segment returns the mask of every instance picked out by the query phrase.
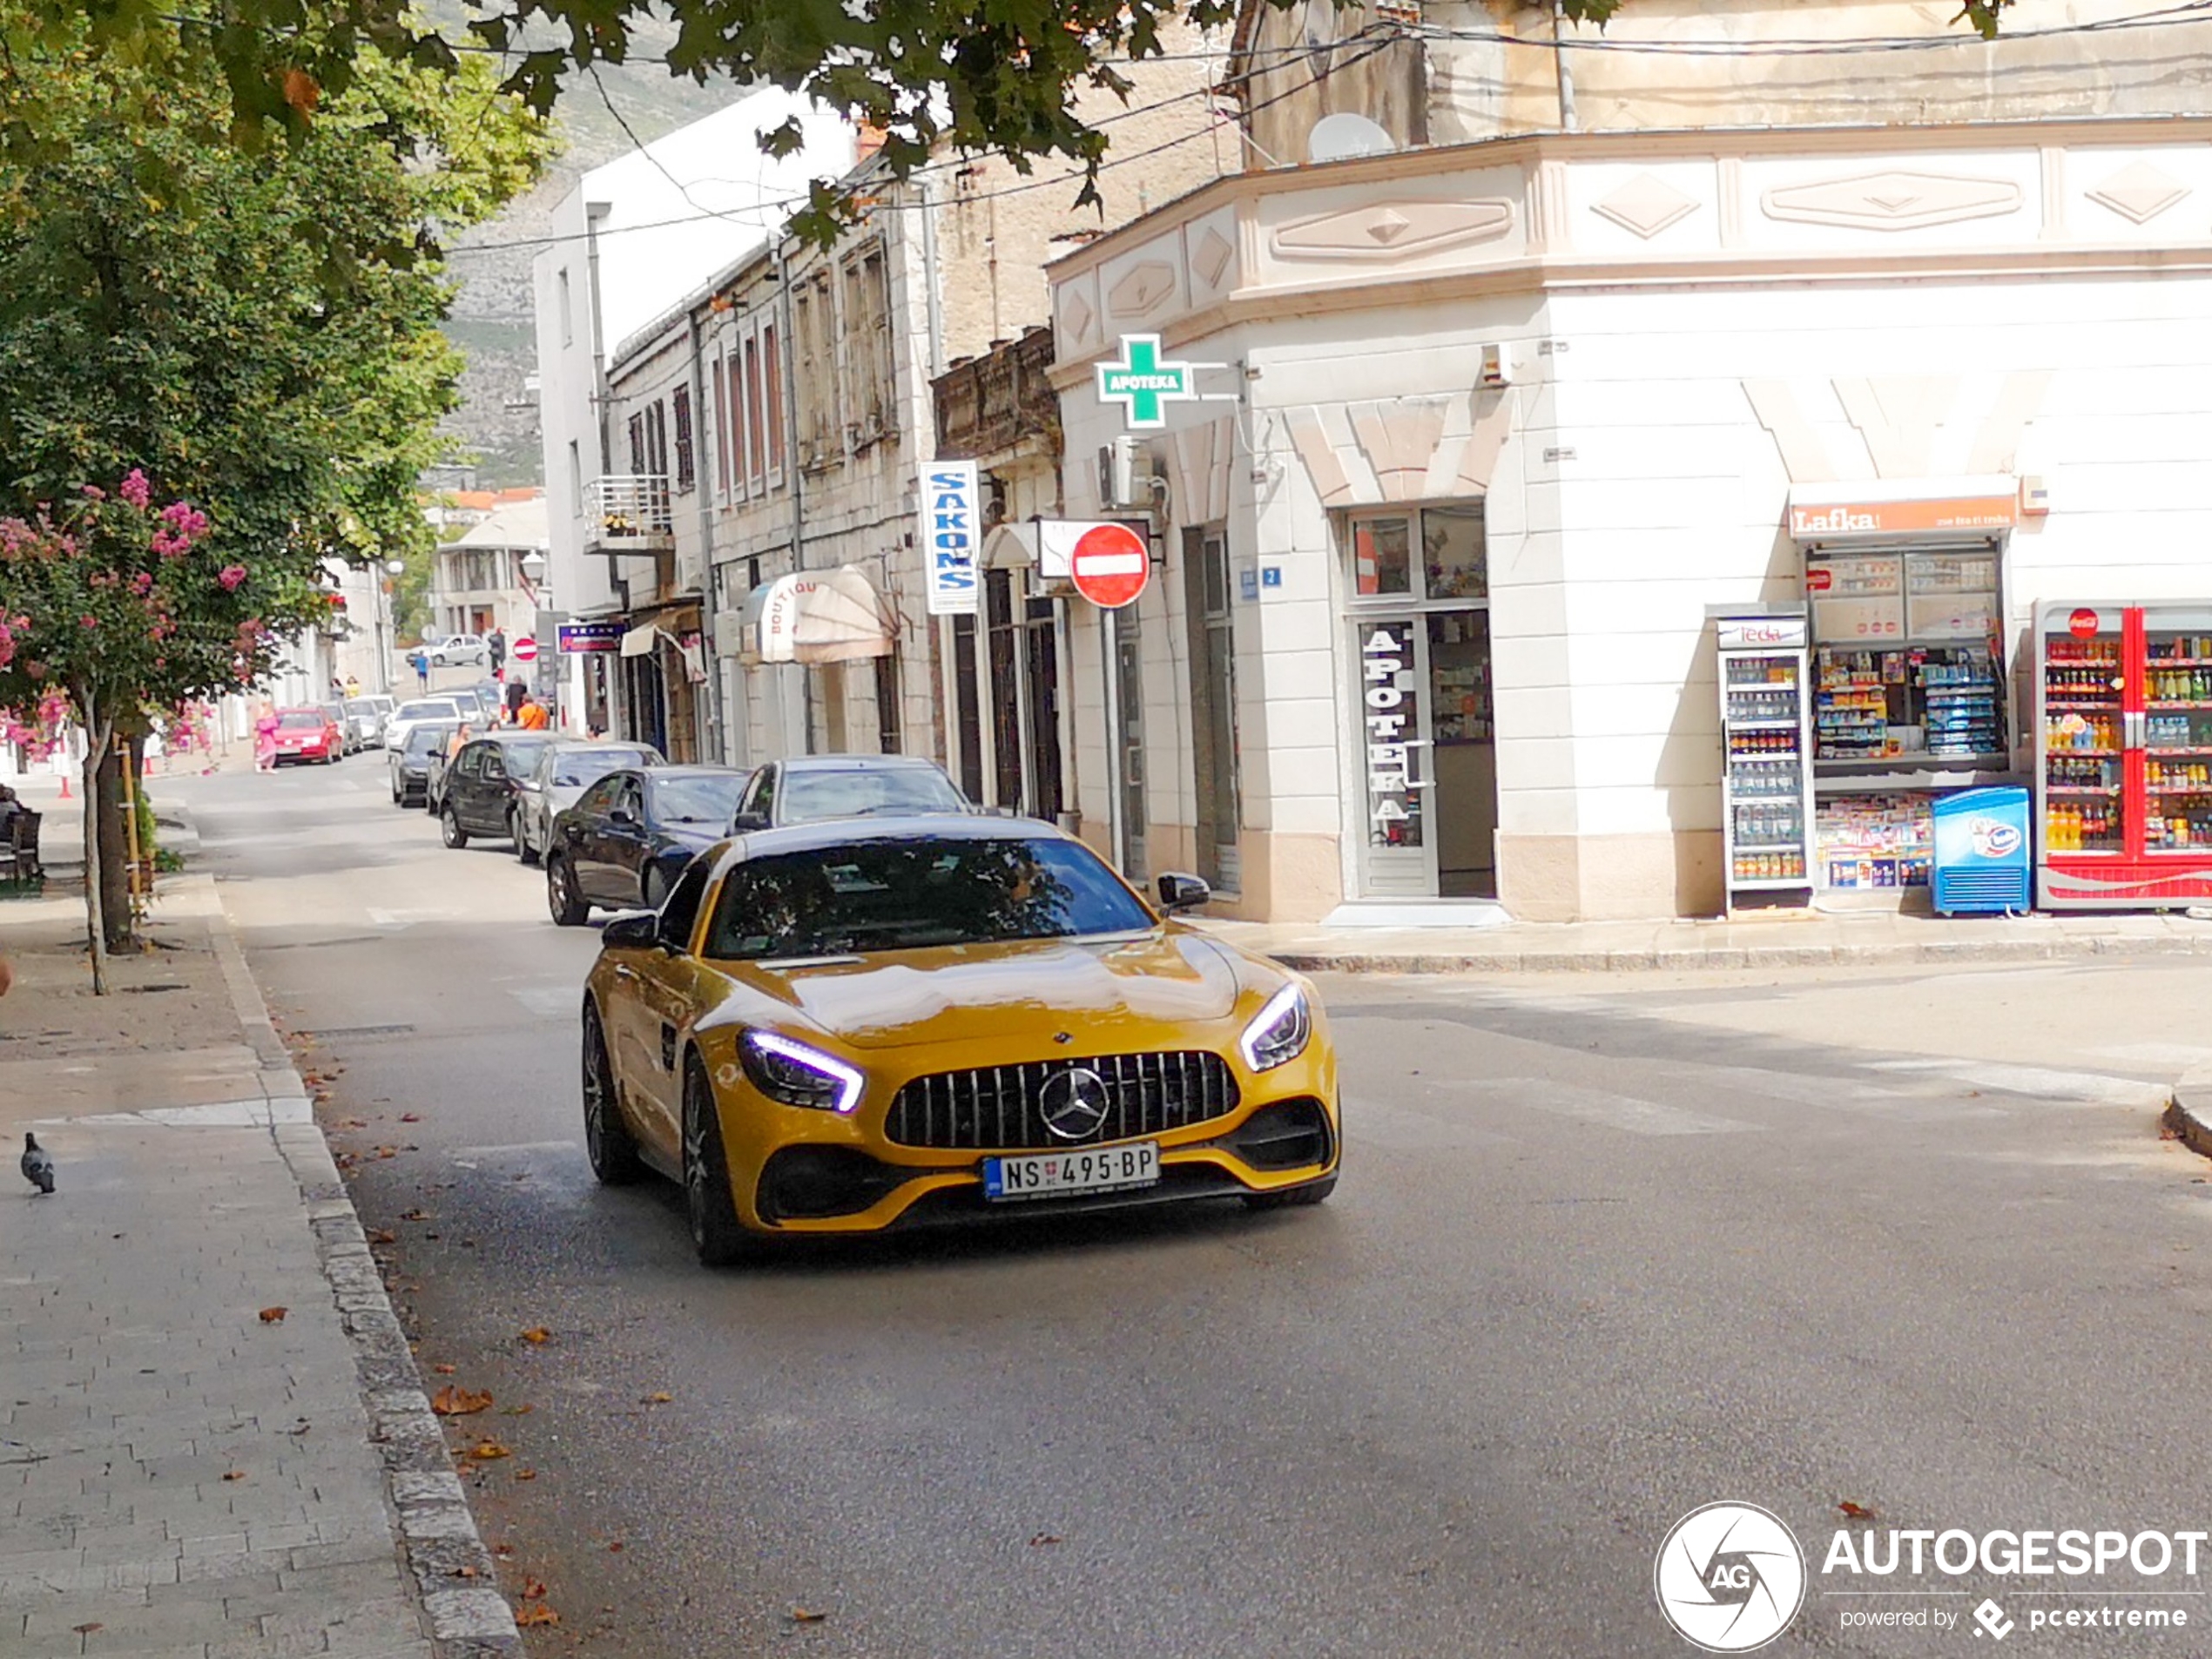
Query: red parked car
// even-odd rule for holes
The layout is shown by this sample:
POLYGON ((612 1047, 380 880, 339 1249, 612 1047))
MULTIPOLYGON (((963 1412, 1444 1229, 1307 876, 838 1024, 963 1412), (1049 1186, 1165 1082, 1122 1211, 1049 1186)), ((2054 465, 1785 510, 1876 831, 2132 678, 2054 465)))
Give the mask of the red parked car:
POLYGON ((325 710, 314 706, 280 710, 278 728, 275 733, 276 763, 280 765, 288 760, 334 764, 343 752, 344 738, 341 730, 325 710))

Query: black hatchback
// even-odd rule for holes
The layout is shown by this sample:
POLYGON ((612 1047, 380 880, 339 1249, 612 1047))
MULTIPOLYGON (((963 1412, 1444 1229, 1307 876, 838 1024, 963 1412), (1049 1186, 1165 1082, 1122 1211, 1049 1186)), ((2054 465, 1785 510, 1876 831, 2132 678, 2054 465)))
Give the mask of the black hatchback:
POLYGON ((657 909, 694 854, 721 840, 750 772, 715 766, 685 765, 615 771, 591 786, 575 804, 556 814, 544 857, 550 910, 556 922, 572 927, 584 923, 591 907, 657 909))
POLYGON ((440 818, 445 846, 453 848, 466 847, 471 836, 510 840, 515 833, 516 782, 533 770, 540 755, 556 738, 545 732, 504 731, 471 740, 458 752, 441 781, 440 818))

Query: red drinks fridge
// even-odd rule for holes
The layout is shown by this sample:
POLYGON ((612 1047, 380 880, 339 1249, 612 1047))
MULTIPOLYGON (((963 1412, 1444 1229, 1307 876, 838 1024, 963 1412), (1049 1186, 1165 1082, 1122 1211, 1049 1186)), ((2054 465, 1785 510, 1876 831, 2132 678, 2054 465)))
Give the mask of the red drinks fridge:
POLYGON ((2044 907, 2086 909, 2181 907, 2212 900, 2212 602, 2129 606, 2047 604, 2038 607, 2038 896, 2044 907))

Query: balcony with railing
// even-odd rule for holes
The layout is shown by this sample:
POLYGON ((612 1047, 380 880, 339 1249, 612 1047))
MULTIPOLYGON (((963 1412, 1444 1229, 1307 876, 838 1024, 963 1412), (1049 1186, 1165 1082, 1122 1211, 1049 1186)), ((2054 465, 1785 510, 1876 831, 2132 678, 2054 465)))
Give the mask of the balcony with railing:
POLYGON ((589 550, 608 553, 638 552, 650 554, 673 550, 674 543, 670 481, 665 475, 610 475, 591 480, 586 487, 584 537, 589 550))

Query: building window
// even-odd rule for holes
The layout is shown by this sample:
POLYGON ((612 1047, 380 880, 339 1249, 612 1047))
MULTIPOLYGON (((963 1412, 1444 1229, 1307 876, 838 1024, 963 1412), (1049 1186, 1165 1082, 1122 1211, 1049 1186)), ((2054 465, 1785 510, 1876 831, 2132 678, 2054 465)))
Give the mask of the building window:
POLYGON ((573 517, 581 517, 584 509, 583 504, 584 483, 579 442, 571 439, 567 446, 570 512, 573 517))
POLYGON ((874 659, 874 675, 880 744, 882 753, 901 753, 902 725, 898 658, 895 650, 874 659))
POLYGON ((557 303, 562 346, 565 347, 573 345, 573 306, 570 271, 564 266, 557 273, 557 303))
POLYGON ((644 470, 657 477, 664 478, 669 475, 669 450, 667 439, 665 404, 657 398, 645 410, 646 466, 644 470))
POLYGON ((728 435, 730 428, 730 410, 724 378, 724 359, 718 354, 711 372, 712 391, 718 485, 721 497, 726 501, 732 492, 732 473, 728 460, 728 435))
POLYGON ((792 293, 796 334, 797 378, 793 389, 797 400, 799 465, 810 468, 829 464, 841 456, 845 444, 840 425, 833 298, 828 273, 823 270, 795 286, 792 293))
POLYGON ((764 457, 764 439, 758 335, 751 336, 744 341, 744 365, 746 424, 745 474, 753 489, 759 490, 763 485, 764 457))
POLYGON ((895 428, 887 263, 880 246, 872 247, 848 261, 844 268, 846 305, 843 320, 847 374, 846 411, 857 442, 871 442, 895 428))
POLYGON ((672 393, 672 410, 674 431, 675 489, 678 493, 689 493, 695 486, 695 474, 693 426, 690 388, 678 386, 672 393))
POLYGON ((643 415, 631 415, 628 422, 630 470, 633 475, 644 474, 646 469, 645 459, 646 452, 643 415))
POLYGON ((1224 528, 1186 529, 1183 542, 1185 613, 1189 633, 1198 853, 1202 874, 1213 885, 1232 892, 1241 889, 1239 745, 1235 694, 1232 581, 1224 528))
POLYGON ((761 334, 767 470, 772 482, 779 479, 785 462, 786 435, 783 386, 777 328, 772 323, 764 326, 761 334))

